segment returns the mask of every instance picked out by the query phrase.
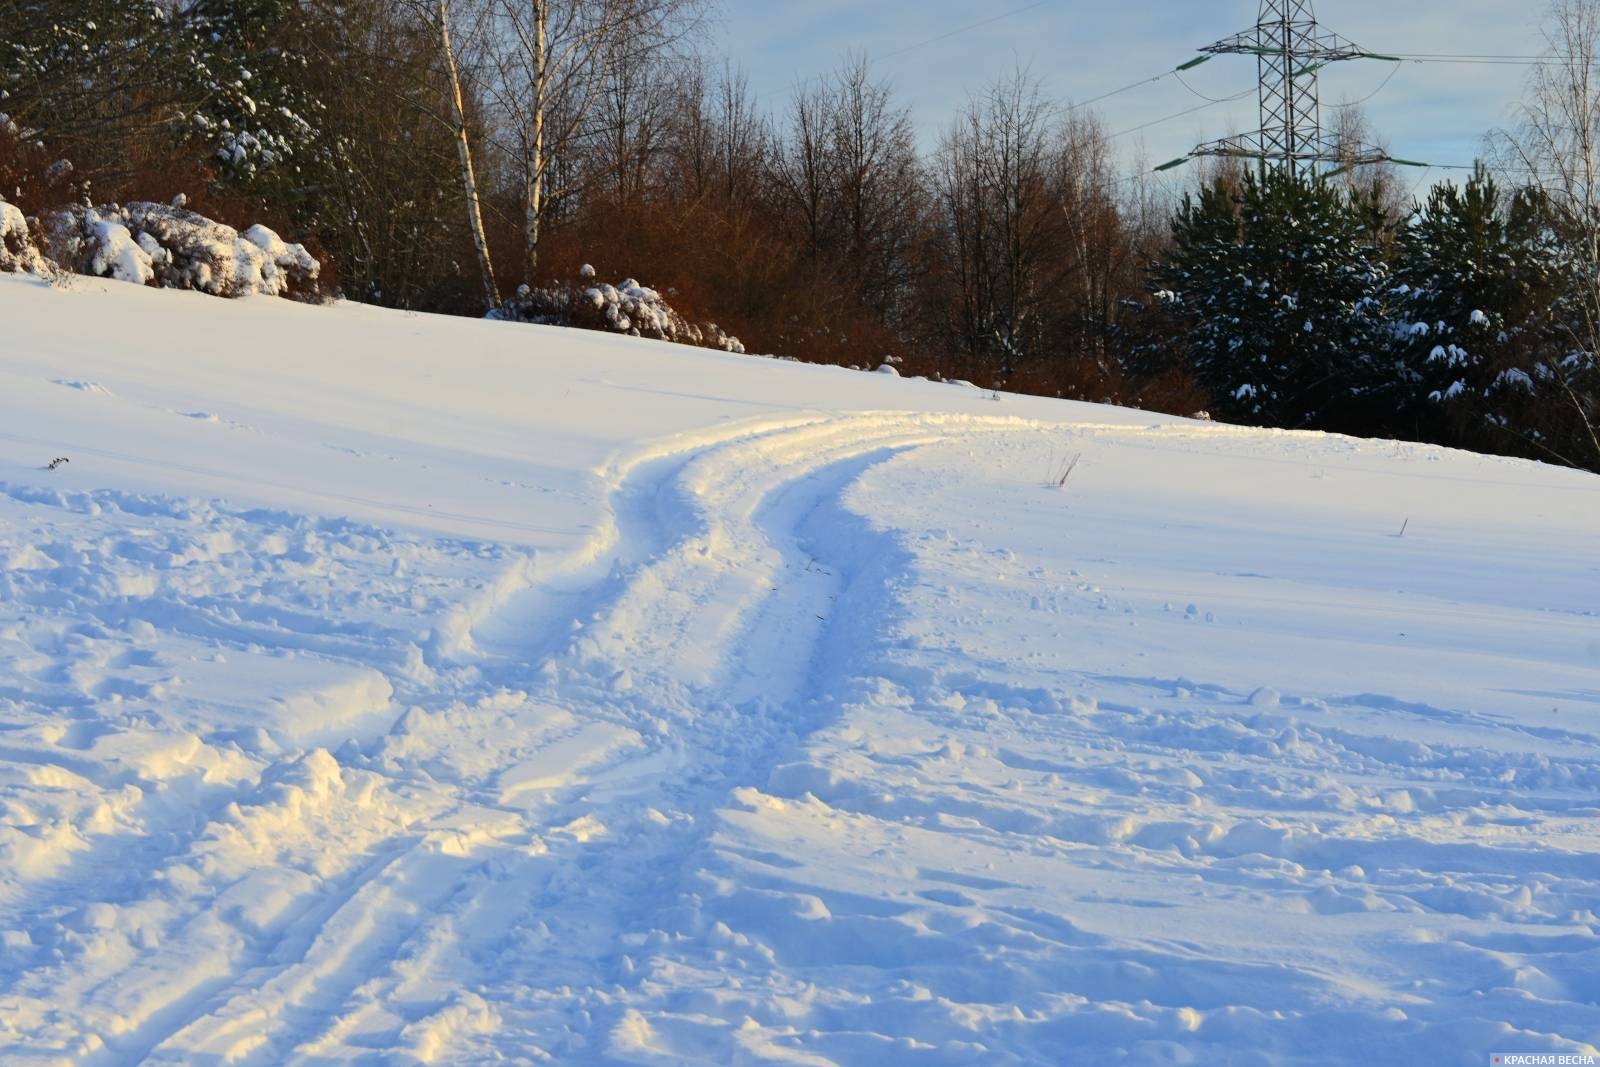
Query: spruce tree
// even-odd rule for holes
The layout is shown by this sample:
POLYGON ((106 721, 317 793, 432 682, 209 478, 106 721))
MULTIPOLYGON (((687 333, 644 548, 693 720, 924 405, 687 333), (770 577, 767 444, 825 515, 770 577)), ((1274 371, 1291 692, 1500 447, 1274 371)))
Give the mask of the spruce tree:
POLYGON ((55 151, 77 149, 81 165, 116 154, 107 142, 130 128, 141 130, 164 119, 162 104, 172 98, 172 74, 164 65, 165 46, 172 20, 159 0, 0 0, 0 110, 14 120, 27 140, 46 144, 55 151))

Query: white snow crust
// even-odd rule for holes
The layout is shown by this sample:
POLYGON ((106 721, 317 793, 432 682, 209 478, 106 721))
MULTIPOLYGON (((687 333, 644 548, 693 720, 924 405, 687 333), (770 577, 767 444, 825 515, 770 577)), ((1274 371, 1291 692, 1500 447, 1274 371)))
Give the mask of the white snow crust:
POLYGON ((0 1064, 1484 1064, 1492 1052, 1600 1053, 1600 480, 1574 472, 1414 445, 1232 427, 563 330, 274 301, 229 302, 84 278, 70 288, 0 277, 0 1064))

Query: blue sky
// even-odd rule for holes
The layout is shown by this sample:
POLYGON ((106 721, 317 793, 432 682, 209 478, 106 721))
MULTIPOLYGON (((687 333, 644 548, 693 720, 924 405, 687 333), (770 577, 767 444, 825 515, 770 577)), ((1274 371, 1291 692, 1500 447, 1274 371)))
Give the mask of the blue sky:
MULTIPOLYGON (((1081 101, 1173 67, 1195 55, 1195 49, 1255 24, 1260 0, 1047 0, 1027 11, 969 30, 973 23, 1025 7, 1031 0, 774 0, 726 0, 712 31, 717 43, 741 64, 764 105, 781 109, 795 83, 830 70, 850 48, 886 57, 876 69, 892 81, 929 144, 968 92, 1020 62, 1042 78, 1054 98, 1081 101), (964 32, 895 56, 889 54, 954 30, 964 32)), ((1485 131, 1508 122, 1525 80, 1526 66, 1409 63, 1364 108, 1394 155, 1437 163, 1470 163, 1478 154, 1485 131)), ((1532 54, 1540 48, 1539 0, 1319 0, 1318 20, 1371 51, 1391 53, 1532 54)), ((1182 155, 1197 143, 1258 126, 1254 98, 1212 107, 1120 139, 1126 159, 1141 152, 1154 163, 1182 155)), ((1112 132, 1122 131, 1205 102, 1171 78, 1096 105, 1112 132)), ((1390 63, 1354 62, 1333 67, 1322 79, 1324 105, 1367 97, 1392 72, 1390 63)), ((1194 90, 1216 98, 1253 86, 1256 63, 1245 57, 1224 57, 1185 75, 1194 90)))

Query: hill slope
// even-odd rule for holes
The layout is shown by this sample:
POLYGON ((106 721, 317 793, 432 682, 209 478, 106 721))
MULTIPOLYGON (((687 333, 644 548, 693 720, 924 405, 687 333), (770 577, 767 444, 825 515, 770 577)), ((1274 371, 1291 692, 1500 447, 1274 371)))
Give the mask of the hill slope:
POLYGON ((1409 445, 1233 428, 563 331, 261 300, 236 303, 87 281, 66 292, 0 277, 0 1061, 11 1063, 1183 1063, 1479 1062, 1492 1050, 1597 1052, 1600 1023, 1600 480, 1545 467, 1409 445))

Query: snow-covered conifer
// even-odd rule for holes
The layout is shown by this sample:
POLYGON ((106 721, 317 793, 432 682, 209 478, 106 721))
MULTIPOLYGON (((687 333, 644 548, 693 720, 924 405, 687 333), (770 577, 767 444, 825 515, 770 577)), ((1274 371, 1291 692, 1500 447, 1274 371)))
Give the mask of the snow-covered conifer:
POLYGON ((1184 202, 1174 222, 1174 249, 1158 272, 1162 300, 1186 320, 1189 357, 1198 380, 1213 394, 1216 414, 1242 421, 1279 426, 1353 427, 1371 418, 1366 408, 1394 374, 1384 354, 1391 349, 1382 299, 1387 269, 1359 206, 1337 190, 1272 172, 1263 177, 1248 174, 1237 187, 1218 181, 1184 202))
POLYGON ((1545 458, 1586 452, 1582 426, 1561 428, 1551 418, 1595 399, 1595 358, 1583 345, 1583 301, 1577 296, 1585 282, 1557 215, 1536 191, 1524 189, 1505 197, 1492 177, 1480 170, 1464 187, 1447 184, 1436 187, 1402 236, 1395 297, 1400 334, 1414 382, 1417 419, 1436 423, 1470 446, 1502 449, 1514 443, 1545 458))

